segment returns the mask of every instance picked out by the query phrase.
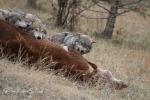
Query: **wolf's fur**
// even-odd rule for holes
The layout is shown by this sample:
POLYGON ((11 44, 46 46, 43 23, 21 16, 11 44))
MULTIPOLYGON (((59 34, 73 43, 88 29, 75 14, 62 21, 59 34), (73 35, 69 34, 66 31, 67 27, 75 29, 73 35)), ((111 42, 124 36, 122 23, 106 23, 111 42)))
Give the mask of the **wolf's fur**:
POLYGON ((52 36, 50 40, 53 42, 55 42, 62 45, 67 46, 69 51, 75 50, 76 51, 82 54, 85 54, 91 51, 92 47, 92 46, 94 42, 88 35, 76 34, 68 32, 63 32, 65 33, 56 33, 53 35, 52 36))
POLYGON ((42 21, 36 16, 32 14, 28 13, 25 14, 25 18, 28 22, 32 22, 32 25, 30 26, 31 30, 29 32, 35 35, 35 38, 36 36, 39 40, 41 36, 41 39, 45 38, 46 34, 47 34, 46 29, 46 25, 44 25, 42 21), (40 37, 37 37, 37 35, 40 35, 40 37))
POLYGON ((34 15, 29 13, 19 12, 12 11, 0 9, 0 18, 1 20, 5 20, 12 24, 13 25, 22 29, 30 34, 31 37, 32 35, 32 37, 37 39, 41 39, 45 38, 46 34, 46 30, 45 26, 42 22, 38 17, 34 15))

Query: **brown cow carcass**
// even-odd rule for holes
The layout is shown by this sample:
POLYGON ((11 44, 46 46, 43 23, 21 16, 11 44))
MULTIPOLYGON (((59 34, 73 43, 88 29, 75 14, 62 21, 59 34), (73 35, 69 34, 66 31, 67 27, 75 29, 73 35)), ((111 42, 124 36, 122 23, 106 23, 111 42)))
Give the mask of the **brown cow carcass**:
POLYGON ((60 68, 63 72, 64 70, 65 75, 71 75, 76 76, 76 79, 82 81, 89 82, 89 81, 93 82, 97 82, 94 80, 101 80, 101 82, 105 81, 103 82, 109 83, 117 89, 120 89, 128 87, 127 86, 125 83, 120 80, 116 79, 111 73, 110 71, 101 69, 99 68, 94 64, 88 61, 80 54, 76 52, 72 51, 67 52, 60 46, 52 42, 47 41, 43 40, 37 40, 30 38, 30 36, 24 32, 19 29, 14 27, 3 21, 0 21, 0 45, 2 46, 3 54, 6 55, 11 55, 11 57, 9 57, 11 60, 15 58, 16 57, 21 56, 21 59, 28 59, 28 64, 32 64, 37 62, 39 59, 43 59, 44 64, 48 66, 51 61, 52 58, 53 60, 53 61, 57 62, 54 67, 48 67, 51 69, 59 70, 60 68))

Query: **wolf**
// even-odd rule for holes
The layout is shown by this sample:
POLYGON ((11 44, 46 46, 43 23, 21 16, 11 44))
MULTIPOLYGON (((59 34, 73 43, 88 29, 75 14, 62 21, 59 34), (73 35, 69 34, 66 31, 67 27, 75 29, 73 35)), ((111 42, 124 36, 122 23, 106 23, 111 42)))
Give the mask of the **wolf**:
POLYGON ((96 43, 90 36, 76 33, 66 32, 62 32, 64 33, 55 33, 55 34, 51 36, 50 41, 55 42, 61 45, 66 48, 67 45, 69 51, 70 51, 74 50, 78 52, 82 55, 90 52, 92 48, 93 43, 96 43))
POLYGON ((30 13, 26 13, 24 17, 27 22, 31 22, 32 24, 28 27, 27 27, 29 34, 30 32, 33 36, 34 34, 34 38, 35 37, 38 39, 45 39, 47 34, 46 27, 46 25, 36 16, 30 13))
POLYGON ((0 9, 0 19, 3 20, 7 21, 17 27, 24 28, 30 25, 27 25, 30 23, 28 22, 23 18, 25 13, 23 12, 15 12, 10 10, 6 10, 0 9))
POLYGON ((0 9, 0 19, 3 20, 4 20, 8 22, 16 27, 18 27, 25 31, 29 34, 30 34, 30 36, 36 39, 43 39, 45 38, 47 33, 46 30, 46 25, 44 25, 42 21, 36 16, 32 14, 19 11, 18 12, 16 11, 6 10, 0 9))

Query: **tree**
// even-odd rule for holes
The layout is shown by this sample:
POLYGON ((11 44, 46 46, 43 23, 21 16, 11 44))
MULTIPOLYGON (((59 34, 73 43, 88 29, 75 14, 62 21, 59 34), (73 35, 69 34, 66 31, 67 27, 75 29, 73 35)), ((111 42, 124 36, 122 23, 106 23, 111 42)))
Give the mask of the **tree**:
POLYGON ((28 6, 33 8, 36 9, 37 7, 37 3, 36 5, 37 0, 27 0, 27 4, 28 6))
POLYGON ((111 4, 110 10, 108 16, 107 22, 104 30, 102 33, 102 37, 107 38, 111 38, 112 36, 113 31, 114 29, 117 16, 116 15, 118 14, 118 10, 119 0, 112 0, 110 4, 111 4))
POLYGON ((104 31, 102 33, 102 37, 104 38, 108 38, 109 40, 112 36, 112 35, 115 25, 117 17, 118 16, 125 13, 129 11, 129 10, 124 11, 119 13, 118 10, 124 8, 126 6, 132 5, 135 4, 139 3, 143 0, 138 0, 130 2, 128 2, 124 4, 123 3, 124 0, 93 0, 94 3, 98 6, 102 8, 108 12, 108 15, 106 25, 104 31), (102 1, 106 2, 110 4, 110 9, 108 9, 102 6, 100 2, 102 1))
POLYGON ((60 27, 68 28, 70 31, 74 31, 75 30, 75 26, 77 22, 77 15, 76 17, 77 8, 79 4, 79 1, 81 0, 58 0, 58 8, 55 9, 57 13, 56 16, 56 25, 60 27))

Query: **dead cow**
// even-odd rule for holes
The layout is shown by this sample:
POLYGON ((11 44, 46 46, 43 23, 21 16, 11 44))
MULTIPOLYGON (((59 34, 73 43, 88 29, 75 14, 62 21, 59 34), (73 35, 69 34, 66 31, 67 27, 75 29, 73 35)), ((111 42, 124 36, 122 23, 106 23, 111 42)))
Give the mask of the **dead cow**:
POLYGON ((94 64, 86 60, 83 56, 76 52, 67 52, 60 46, 52 42, 47 41, 43 40, 37 40, 30 38, 30 36, 26 33, 19 29, 14 27, 3 21, 0 21, 0 44, 3 49, 4 56, 5 55, 13 55, 8 59, 12 59, 18 56, 19 54, 21 57, 21 59, 28 58, 27 62, 31 64, 38 61, 38 59, 44 59, 43 62, 45 64, 48 66, 51 61, 51 58, 53 58, 53 61, 57 62, 55 66, 53 67, 49 67, 50 69, 52 68, 55 70, 60 70, 58 69, 64 70, 65 75, 74 76, 76 76, 76 79, 81 81, 90 82, 97 82, 94 80, 101 80, 101 82, 108 83, 109 83, 114 87, 117 89, 122 89, 127 87, 127 85, 122 82, 123 81, 117 79, 112 75, 110 71, 100 69, 94 64))
POLYGON ((92 48, 93 43, 95 43, 95 42, 92 38, 87 35, 80 34, 67 32, 62 32, 64 33, 55 33, 55 34, 51 36, 50 41, 55 42, 65 47, 65 48, 67 47, 69 51, 75 50, 76 51, 82 54, 82 55, 90 52, 92 48))

